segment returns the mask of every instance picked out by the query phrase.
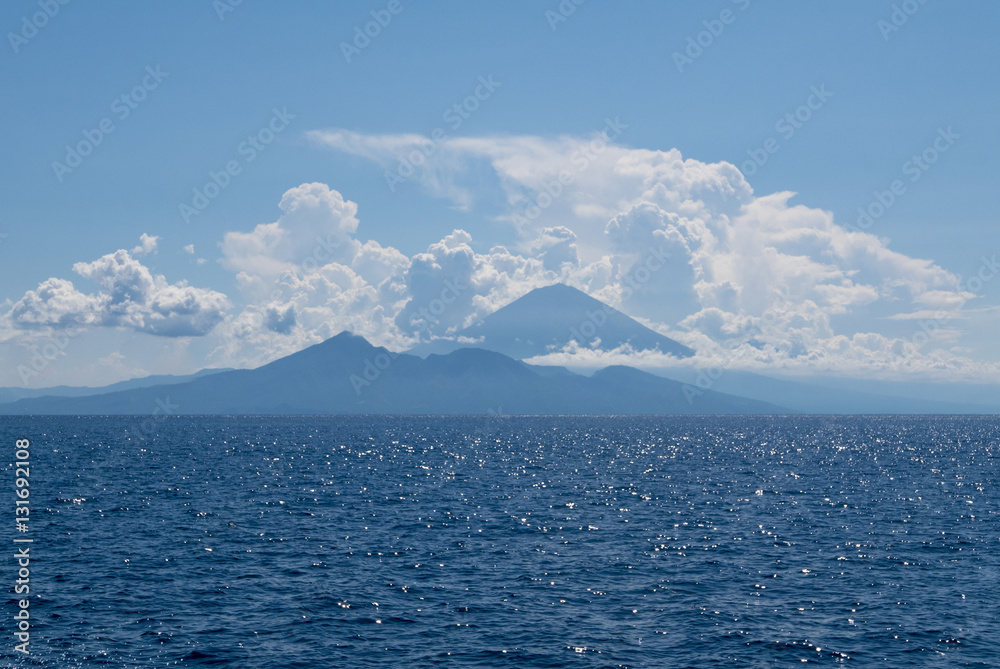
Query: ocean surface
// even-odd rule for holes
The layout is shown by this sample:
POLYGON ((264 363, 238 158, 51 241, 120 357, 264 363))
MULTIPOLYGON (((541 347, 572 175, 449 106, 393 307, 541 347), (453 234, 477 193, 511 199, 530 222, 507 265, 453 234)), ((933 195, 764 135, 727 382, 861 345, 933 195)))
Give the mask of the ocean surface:
POLYGON ((6 592, 0 660, 12 667, 150 667, 205 666, 242 668, 409 667, 752 667, 777 666, 1000 667, 1000 418, 981 417, 173 417, 2 417, 5 559, 0 561, 6 592), (30 537, 30 656, 14 652, 15 539, 30 537), (31 439, 29 532, 15 532, 15 440, 31 439))

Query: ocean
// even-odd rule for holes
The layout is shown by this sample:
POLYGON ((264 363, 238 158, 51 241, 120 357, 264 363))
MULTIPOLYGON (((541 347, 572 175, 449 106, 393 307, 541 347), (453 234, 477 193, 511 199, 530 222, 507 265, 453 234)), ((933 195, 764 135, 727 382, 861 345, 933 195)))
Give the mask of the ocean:
POLYGON ((1000 667, 1000 496, 997 491, 1000 419, 992 417, 499 417, 404 416, 310 417, 1 417, 8 519, 3 525, 5 598, 0 657, 12 667, 152 667, 205 666, 242 668, 409 667, 758 667, 773 666, 1000 667), (30 514, 16 530, 16 460, 30 455, 30 514), (30 593, 17 595, 18 552, 30 548, 30 593), (28 654, 16 650, 20 610, 28 611, 28 654), (16 454, 18 439, 30 440, 29 453, 16 454))

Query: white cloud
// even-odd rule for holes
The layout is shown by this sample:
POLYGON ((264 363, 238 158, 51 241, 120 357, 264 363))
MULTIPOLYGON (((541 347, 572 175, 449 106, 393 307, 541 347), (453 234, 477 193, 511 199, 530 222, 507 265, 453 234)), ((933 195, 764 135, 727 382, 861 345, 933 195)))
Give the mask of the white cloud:
MULTIPOLYGON (((122 249, 91 262, 76 263, 72 268, 78 275, 97 284, 100 289, 94 293, 85 293, 77 289, 71 281, 55 277, 48 279, 13 303, 3 318, 8 333, 20 330, 51 327, 62 328, 73 326, 119 326, 155 335, 171 337, 204 335, 222 320, 230 305, 226 296, 216 291, 189 286, 186 281, 170 284, 163 275, 154 275, 127 250, 122 249)), ((151 251, 155 248, 156 238, 143 234, 141 248, 151 251)))
POLYGON ((242 313, 227 318, 218 330, 223 339, 216 351, 218 364, 257 364, 322 340, 346 329, 395 349, 405 349, 422 339, 446 336, 488 314, 534 288, 562 280, 579 270, 571 230, 556 228, 544 231, 533 244, 539 250, 537 259, 517 254, 499 246, 479 254, 471 247, 472 237, 459 229, 410 258, 391 247, 355 239, 357 206, 326 185, 313 183, 292 188, 282 196, 278 220, 257 226, 248 232, 227 232, 222 243, 223 265, 235 272, 247 305, 242 313))
POLYGON ((24 296, 12 305, 5 318, 17 326, 28 328, 34 327, 51 326, 61 328, 76 325, 90 325, 99 323, 99 313, 103 309, 105 300, 99 295, 86 295, 77 290, 71 281, 53 277, 44 281, 34 290, 27 291, 24 296))
POLYGON ((251 232, 227 232, 221 245, 224 266, 248 276, 274 278, 287 271, 308 271, 328 262, 349 262, 359 250, 360 243, 351 237, 358 225, 356 204, 343 198, 340 193, 323 184, 308 183, 289 190, 283 196, 279 204, 283 215, 275 222, 257 225, 251 232))
POLYGON ((579 265, 579 260, 576 243, 576 234, 564 225, 550 228, 543 228, 539 236, 532 244, 530 248, 532 255, 540 256, 546 269, 555 272, 560 272, 564 264, 568 263, 571 268, 579 265))
MULTIPOLYGON (((891 250, 884 239, 839 227, 829 212, 790 202, 794 194, 787 191, 758 197, 734 165, 685 159, 678 151, 631 149, 595 134, 588 137, 512 137, 450 138, 436 144, 412 178, 436 196, 451 198, 456 206, 471 207, 484 192, 480 164, 490 166, 508 209, 500 218, 512 224, 522 239, 516 248, 475 254, 470 236, 451 235, 413 258, 402 282, 404 293, 415 298, 396 318, 402 330, 439 294, 448 278, 471 286, 439 320, 438 335, 454 330, 536 286, 559 280, 574 285, 704 352, 706 365, 724 353, 736 365, 786 365, 860 372, 895 367, 934 369, 962 367, 952 320, 943 321, 932 341, 915 347, 908 343, 919 331, 905 325, 908 314, 944 313, 957 319, 974 294, 963 288, 959 277, 926 259, 913 258, 891 250), (650 256, 658 253, 669 258, 664 264, 650 256)), ((318 130, 309 136, 318 145, 367 158, 391 171, 406 150, 428 146, 429 139, 414 135, 369 135, 318 130)))
MULTIPOLYGON (((365 135, 340 131, 309 133, 317 144, 370 159, 385 169, 395 170, 400 153, 433 147, 411 178, 431 193, 472 211, 483 198, 504 203, 499 219, 518 232, 515 244, 490 247, 484 231, 455 230, 441 239, 427 239, 425 250, 409 257, 390 245, 356 239, 361 223, 357 205, 326 184, 304 183, 282 194, 277 220, 226 232, 221 242, 221 264, 235 275, 243 306, 233 313, 226 295, 155 275, 136 258, 155 251, 159 237, 144 234, 138 246, 74 265, 75 273, 99 286, 94 293, 83 292, 67 279, 52 277, 5 308, 0 337, 40 328, 115 326, 163 336, 205 336, 217 364, 251 367, 318 342, 346 329, 399 351, 419 341, 449 336, 537 287, 562 282, 577 287, 698 351, 695 357, 683 362, 648 352, 570 348, 534 361, 571 365, 628 364, 651 367, 687 364, 759 370, 826 371, 848 374, 996 374, 995 368, 976 364, 962 346, 964 333, 956 324, 969 321, 968 302, 977 296, 954 274, 931 262, 892 251, 884 239, 839 227, 829 212, 792 203, 793 192, 757 196, 734 165, 685 159, 679 152, 633 149, 612 141, 607 127, 587 137, 510 137, 452 138, 436 143, 418 135, 365 135)), ((193 243, 183 249, 194 257, 193 243)))
POLYGON ((353 237, 358 225, 357 205, 322 183, 307 183, 286 191, 279 204, 281 215, 272 223, 260 224, 248 232, 234 231, 225 234, 222 244, 222 265, 234 271, 247 306, 219 327, 222 340, 215 353, 220 364, 256 364, 295 351, 348 329, 379 343, 405 345, 405 341, 393 323, 393 317, 405 301, 404 288, 398 283, 410 260, 394 248, 382 246, 375 241, 361 242, 353 237))
POLYGON ((158 236, 154 236, 143 233, 140 238, 140 244, 135 247, 131 250, 131 254, 135 256, 148 254, 155 251, 159 238, 158 236))
MULTIPOLYGON (((483 180, 481 165, 493 171, 510 211, 501 217, 522 231, 525 241, 533 240, 543 228, 566 226, 578 236, 583 259, 589 263, 603 255, 606 242, 603 229, 610 218, 645 200, 687 217, 710 218, 718 214, 732 214, 752 198, 752 191, 738 170, 728 163, 709 164, 683 159, 679 151, 650 151, 629 149, 606 138, 627 134, 628 128, 615 129, 613 120, 587 137, 560 137, 552 139, 530 136, 480 137, 453 137, 437 142, 411 178, 437 196, 450 198, 456 206, 467 209, 475 203, 475 193, 490 185, 483 180)), ((431 139, 414 135, 362 135, 339 130, 309 132, 309 137, 317 145, 368 158, 390 172, 398 169, 399 159, 409 151, 429 144, 431 139)))

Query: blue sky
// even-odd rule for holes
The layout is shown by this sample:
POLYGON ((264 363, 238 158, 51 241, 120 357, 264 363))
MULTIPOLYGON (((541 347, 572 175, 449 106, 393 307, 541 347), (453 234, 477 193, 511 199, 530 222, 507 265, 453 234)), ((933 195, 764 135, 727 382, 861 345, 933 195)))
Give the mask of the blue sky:
MULTIPOLYGON (((970 295, 900 306, 890 287, 913 277, 903 262, 892 271, 840 262, 843 277, 878 275, 862 283, 881 295, 831 307, 812 299, 825 321, 798 343, 776 333, 773 355, 738 364, 780 364, 806 370, 801 347, 867 333, 911 343, 918 313, 934 308, 949 311, 936 322, 949 334, 914 352, 996 363, 992 342, 999 291, 989 280, 972 292, 960 284, 1000 248, 996 161, 1000 7, 992 3, 897 2, 781 3, 746 2, 583 3, 556 23, 559 2, 455 3, 242 3, 225 11, 211 1, 131 3, 106 9, 75 1, 61 6, 34 31, 24 26, 48 4, 16 0, 3 5, 3 177, 0 184, 0 260, 3 266, 0 386, 106 382, 140 373, 189 372, 209 365, 251 365, 349 327, 399 347, 412 335, 396 316, 450 270, 443 260, 422 280, 420 253, 472 262, 475 287, 435 337, 554 277, 577 285, 672 334, 686 335, 717 358, 738 346, 735 325, 763 314, 759 299, 728 306, 699 293, 688 315, 656 308, 665 288, 629 306, 596 264, 604 256, 623 275, 625 247, 603 250, 601 237, 554 206, 526 233, 509 224, 519 197, 538 193, 538 184, 496 165, 505 159, 525 161, 601 132, 610 118, 625 128, 612 140, 619 157, 674 150, 700 164, 733 163, 756 198, 793 190, 789 204, 832 213, 833 224, 845 227, 898 179, 906 186, 864 232, 883 238, 885 248, 910 259, 925 259, 951 277, 925 290, 970 295), (277 223, 284 193, 314 182, 357 204, 356 223, 312 221, 302 226, 340 225, 354 243, 377 242, 382 270, 366 275, 355 256, 338 262, 363 280, 368 294, 346 279, 312 303, 292 290, 276 301, 264 285, 279 279, 224 245, 227 233, 250 234, 258 224, 277 223), (106 267, 76 273, 73 266, 137 247, 143 234, 157 237, 154 247, 128 256, 172 287, 186 281, 215 313, 189 327, 174 313, 171 327, 151 327, 139 311, 96 319, 36 302, 27 317, 23 297, 53 277, 73 282, 74 300, 116 291, 106 267), (578 266, 550 274, 523 268, 500 281, 487 280, 503 262, 483 258, 498 244, 528 261, 571 232, 578 266), (447 131, 427 169, 390 192, 385 178, 402 146, 424 146, 436 127, 447 131), (17 372, 29 349, 69 326, 80 331, 41 372, 26 379, 17 372), (203 211, 185 221, 178 209, 232 160, 240 170, 203 211), (52 167, 105 118, 114 127, 71 173, 52 167), (240 315, 270 309, 295 325, 234 338, 240 315), (446 112, 475 92, 482 76, 499 84, 455 130, 446 112), (269 124, 277 108, 285 120, 281 131, 248 163, 241 143, 269 124), (374 13, 392 18, 348 63, 343 50, 374 13), (915 182, 904 165, 941 137, 953 138, 915 182), (815 89, 830 93, 797 128, 779 121, 808 102, 815 89), (706 45, 680 68, 676 55, 689 48, 689 37, 706 45), (771 139, 766 162, 746 170, 746 161, 771 139), (147 81, 125 118, 120 99, 147 81)), ((613 219, 648 196, 615 191, 596 206, 613 219)), ((824 357, 819 368, 864 376, 868 359, 848 364, 824 357)), ((960 374, 962 364, 940 357, 912 369, 960 374)), ((601 176, 612 156, 605 152, 578 185, 601 176)), ((715 284, 725 285, 720 264, 732 249, 714 251, 715 284)), ((710 261, 692 256, 692 289, 710 261)), ((708 202, 705 209, 734 220, 739 212, 708 202)), ((696 218, 692 210, 671 211, 666 195, 657 211, 696 218)), ((745 298, 753 287, 729 281, 745 298)), ((817 263, 839 265, 817 250, 817 263)))

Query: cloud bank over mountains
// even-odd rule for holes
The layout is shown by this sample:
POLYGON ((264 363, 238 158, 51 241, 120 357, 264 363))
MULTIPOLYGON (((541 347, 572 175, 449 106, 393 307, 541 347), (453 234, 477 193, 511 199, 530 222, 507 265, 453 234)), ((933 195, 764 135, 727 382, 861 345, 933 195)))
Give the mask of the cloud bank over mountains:
MULTIPOLYGON (((997 268, 986 261, 978 285, 926 260, 894 252, 885 239, 839 226, 829 212, 792 202, 791 191, 757 196, 735 165, 686 159, 678 152, 628 148, 616 140, 628 127, 610 118, 602 130, 584 138, 520 136, 434 139, 417 135, 366 135, 339 130, 308 132, 316 147, 365 158, 381 169, 389 187, 408 180, 455 207, 476 213, 484 200, 504 202, 499 220, 516 230, 517 244, 494 245, 484 231, 456 230, 411 257, 387 244, 365 238, 359 206, 326 184, 305 182, 282 194, 274 221, 227 232, 219 241, 219 263, 234 274, 240 295, 229 295, 154 274, 140 259, 156 251, 157 237, 144 235, 138 246, 74 265, 73 272, 91 287, 79 288, 70 279, 53 277, 2 307, 0 334, 8 343, 45 328, 118 327, 161 337, 205 337, 215 349, 206 364, 249 367, 295 351, 347 329, 397 351, 432 338, 449 336, 535 288, 558 282, 571 284, 699 352, 692 364, 888 376, 905 372, 996 379, 997 367, 972 360, 975 354, 960 347, 961 324, 976 314, 974 299, 997 268)), ((572 347, 533 362, 668 366, 680 363, 664 356, 572 347)))

